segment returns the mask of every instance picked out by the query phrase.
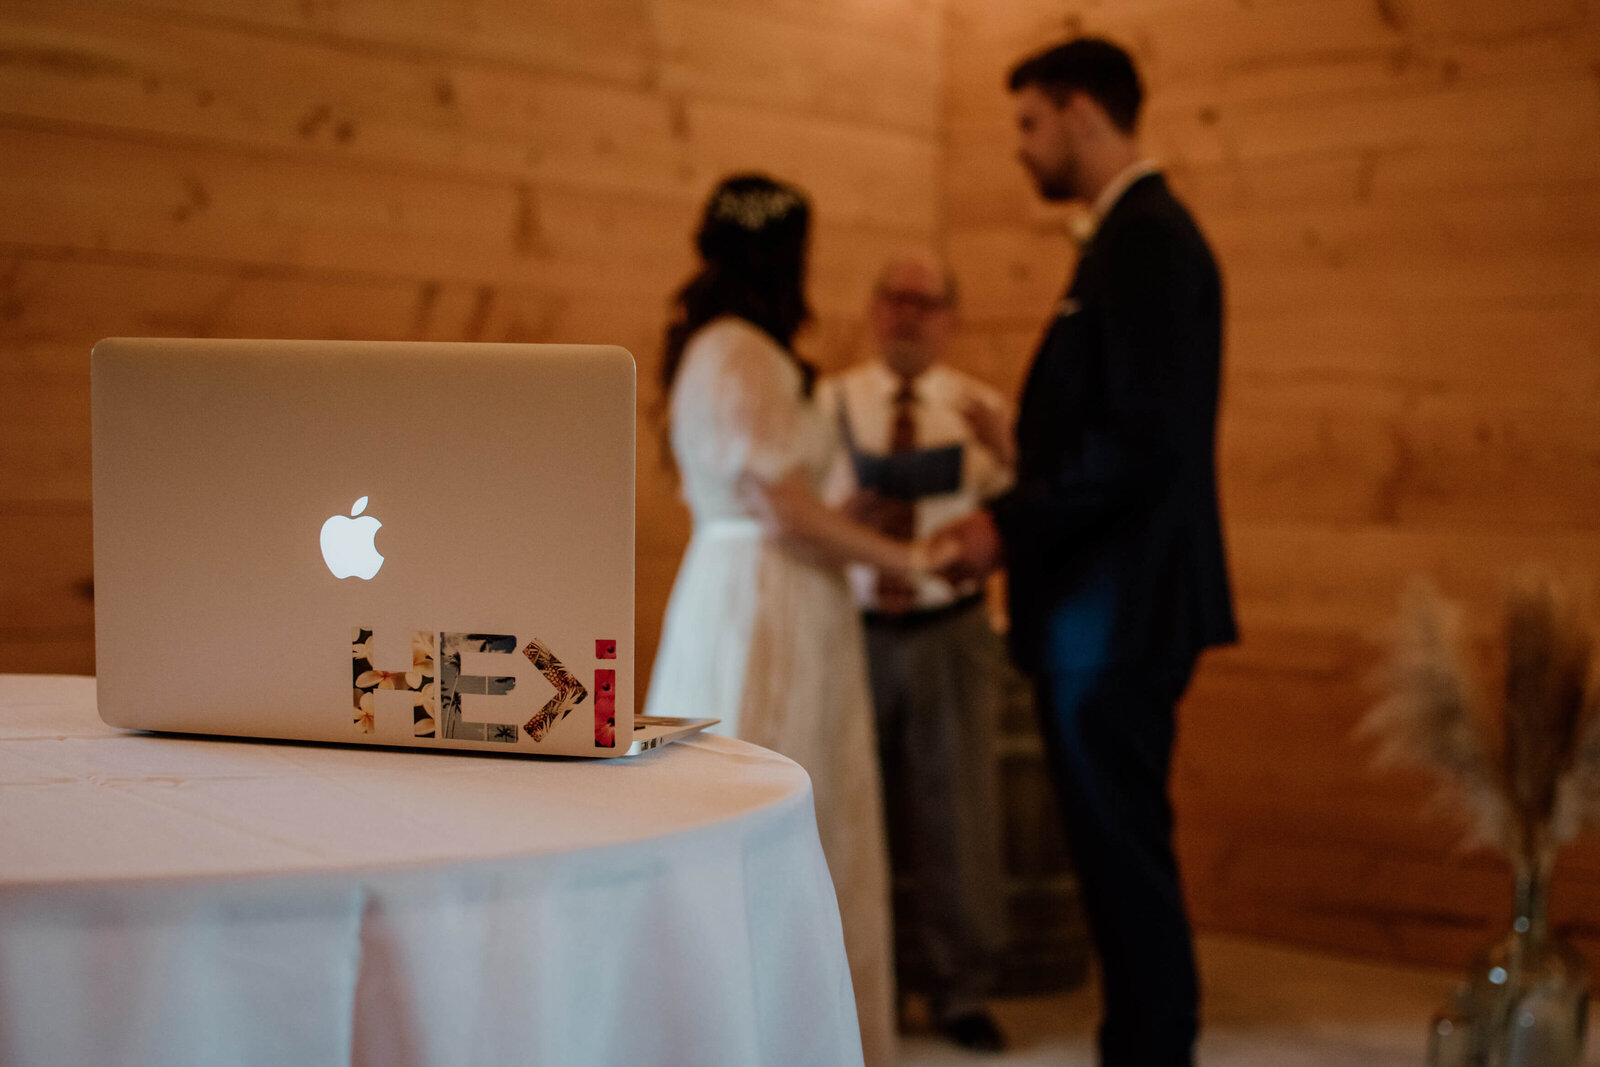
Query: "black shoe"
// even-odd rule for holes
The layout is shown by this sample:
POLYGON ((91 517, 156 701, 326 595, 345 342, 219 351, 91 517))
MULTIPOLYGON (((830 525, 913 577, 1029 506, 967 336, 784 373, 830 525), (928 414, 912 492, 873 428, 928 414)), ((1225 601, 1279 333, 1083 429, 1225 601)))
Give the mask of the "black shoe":
POLYGON ((1006 1046, 1005 1038, 987 1012, 980 1010, 966 1013, 945 1021, 938 1028, 952 1042, 968 1050, 986 1052, 1002 1052, 1006 1046))

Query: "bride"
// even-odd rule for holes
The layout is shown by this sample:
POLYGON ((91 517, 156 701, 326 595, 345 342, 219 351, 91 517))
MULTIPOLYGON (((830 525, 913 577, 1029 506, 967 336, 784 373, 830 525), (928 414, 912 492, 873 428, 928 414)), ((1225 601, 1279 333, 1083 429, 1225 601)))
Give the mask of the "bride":
POLYGON ((895 1046, 887 873, 872 715, 860 623, 842 568, 852 560, 910 574, 938 566, 923 544, 894 541, 822 504, 817 492, 840 447, 833 420, 812 403, 813 370, 791 351, 792 338, 810 313, 802 293, 810 210, 801 191, 759 175, 740 175, 720 182, 705 208, 696 242, 703 265, 677 295, 677 313, 666 334, 663 383, 670 400, 670 441, 695 527, 668 604, 645 714, 720 716, 722 730, 795 759, 811 774, 819 830, 838 898, 867 1065, 891 1065, 895 1046))

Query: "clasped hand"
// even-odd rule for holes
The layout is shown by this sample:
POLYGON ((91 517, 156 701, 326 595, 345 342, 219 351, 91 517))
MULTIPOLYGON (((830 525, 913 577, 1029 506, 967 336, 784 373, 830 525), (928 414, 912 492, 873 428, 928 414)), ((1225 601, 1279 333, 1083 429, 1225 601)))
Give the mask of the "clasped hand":
POLYGON ((979 511, 942 526, 928 538, 930 559, 937 561, 933 569, 942 577, 953 584, 960 584, 985 578, 1003 563, 1003 550, 997 527, 988 511, 979 511))

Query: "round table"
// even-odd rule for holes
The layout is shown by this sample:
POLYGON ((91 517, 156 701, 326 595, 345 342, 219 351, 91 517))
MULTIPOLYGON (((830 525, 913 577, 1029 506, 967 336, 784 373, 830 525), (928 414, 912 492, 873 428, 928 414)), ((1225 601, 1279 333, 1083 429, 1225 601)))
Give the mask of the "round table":
POLYGON ((618 760, 569 760, 123 733, 98 720, 93 678, 0 676, 0 1064, 440 1064, 660 1065, 860 1064, 861 1050, 835 898, 817 835, 809 779, 796 763, 728 737, 703 736, 618 760))

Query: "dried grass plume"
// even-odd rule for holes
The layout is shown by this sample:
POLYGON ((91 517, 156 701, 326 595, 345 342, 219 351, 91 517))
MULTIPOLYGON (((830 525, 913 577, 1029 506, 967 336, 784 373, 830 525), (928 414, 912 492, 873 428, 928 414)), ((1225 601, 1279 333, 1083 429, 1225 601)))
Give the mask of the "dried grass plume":
POLYGON ((1418 767, 1432 774, 1441 786, 1440 799, 1467 819, 1470 843, 1495 845, 1511 857, 1530 857, 1554 847, 1600 819, 1600 673, 1595 670, 1595 633, 1579 586, 1530 569, 1514 582, 1506 598, 1504 699, 1497 704, 1498 720, 1488 718, 1486 703, 1463 662, 1461 609, 1443 600, 1432 586, 1420 580, 1407 589, 1390 641, 1390 654, 1379 681, 1385 695, 1363 720, 1359 732, 1379 739, 1378 763, 1418 767))
POLYGON ((1366 715, 1357 732, 1378 739, 1377 763, 1381 766, 1411 766, 1429 772, 1440 784, 1436 804, 1460 813, 1467 821, 1469 844, 1507 845, 1510 820, 1483 719, 1481 696, 1463 664, 1461 609, 1444 601, 1432 585, 1418 579, 1403 594, 1400 616, 1392 626, 1389 639, 1390 654, 1377 680, 1386 696, 1366 715))
POLYGON ((1506 621, 1507 665, 1505 699, 1505 771, 1508 794, 1516 820, 1514 835, 1520 847, 1536 847, 1540 834, 1554 834, 1558 841, 1576 832, 1586 820, 1580 807, 1558 812, 1561 782, 1577 770, 1579 739, 1594 708, 1586 708, 1594 642, 1584 604, 1577 591, 1544 574, 1531 573, 1519 579, 1507 598, 1506 621))

